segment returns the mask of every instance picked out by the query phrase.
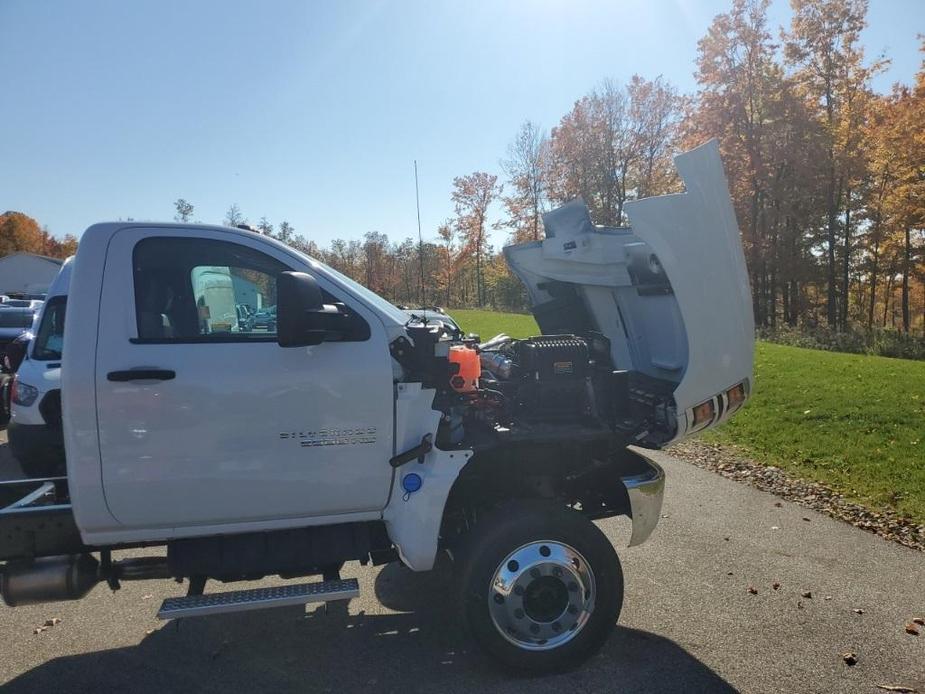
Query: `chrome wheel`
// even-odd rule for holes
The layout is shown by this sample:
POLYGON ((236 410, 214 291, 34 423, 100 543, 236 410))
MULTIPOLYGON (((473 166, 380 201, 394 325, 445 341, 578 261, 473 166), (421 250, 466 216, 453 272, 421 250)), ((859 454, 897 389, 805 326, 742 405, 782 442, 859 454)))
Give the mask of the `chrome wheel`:
POLYGON ((504 638, 520 648, 531 650, 552 650, 573 639, 587 623, 594 609, 595 599, 594 575, 589 564, 579 552, 567 544, 553 541, 538 541, 524 545, 507 556, 497 568, 492 577, 488 598, 490 614, 495 627, 504 638))

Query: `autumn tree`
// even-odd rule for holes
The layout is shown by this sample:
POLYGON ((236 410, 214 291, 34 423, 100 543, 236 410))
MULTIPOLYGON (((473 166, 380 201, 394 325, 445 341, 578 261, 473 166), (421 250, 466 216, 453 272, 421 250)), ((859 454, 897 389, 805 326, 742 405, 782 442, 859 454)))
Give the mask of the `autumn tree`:
POLYGON ((38 254, 44 254, 46 249, 46 236, 36 220, 26 214, 15 211, 8 211, 0 215, 0 257, 19 252, 24 252, 38 254))
POLYGON ((280 222, 276 238, 284 243, 289 243, 295 238, 295 228, 287 221, 284 220, 280 222))
POLYGON ((232 204, 226 212, 223 222, 226 226, 233 227, 237 227, 238 225, 246 223, 246 219, 240 210, 237 204, 232 204))
POLYGON ((455 223, 457 229, 464 238, 467 249, 475 258, 476 304, 481 307, 484 303, 483 259, 488 250, 487 227, 487 218, 489 206, 502 191, 497 182, 497 176, 477 171, 470 175, 454 178, 452 198, 455 205, 456 218, 455 223))
POLYGON ((682 101, 674 88, 660 78, 650 82, 635 75, 627 88, 607 79, 594 91, 580 99, 551 132, 547 171, 547 186, 550 199, 559 204, 578 197, 585 201, 595 223, 611 226, 625 225, 624 205, 627 200, 663 192, 673 183, 670 161, 681 113, 682 101))
POLYGON ((509 229, 511 242, 516 243, 531 240, 540 240, 542 232, 542 215, 546 206, 546 166, 549 144, 546 134, 530 120, 523 123, 514 141, 508 146, 507 157, 500 162, 507 177, 506 187, 509 193, 500 197, 506 213, 506 218, 498 223, 496 227, 509 229))
POLYGON ((457 262, 456 230, 452 220, 447 220, 437 228, 437 235, 440 241, 440 268, 438 276, 444 292, 444 304, 448 306, 452 303, 451 291, 454 281, 457 262))
POLYGON ((257 229, 264 235, 269 236, 273 236, 274 229, 274 225, 268 220, 266 216, 262 216, 259 221, 257 225, 257 229))
POLYGON ((186 200, 181 197, 174 202, 174 206, 176 211, 174 218, 175 221, 183 223, 187 223, 191 221, 194 211, 194 206, 186 200))
POLYGON ((77 250, 78 242, 77 238, 72 234, 66 234, 60 239, 50 235, 46 230, 45 235, 44 255, 56 258, 65 259, 75 254, 77 250))
POLYGON ((653 80, 647 80, 634 74, 627 86, 629 101, 629 117, 634 135, 637 141, 636 154, 638 158, 634 172, 633 186, 635 190, 635 197, 642 198, 669 192, 677 187, 677 179, 671 158, 676 144, 681 120, 686 103, 675 87, 660 76, 653 80))
MULTIPOLYGON (((925 231, 925 61, 923 61, 913 88, 897 85, 889 99, 884 102, 871 135, 874 143, 874 170, 883 187, 877 198, 877 221, 882 223, 884 234, 878 235, 878 240, 895 250, 894 270, 900 273, 901 328, 908 333, 911 327, 911 283, 916 274, 916 266, 920 261, 921 250, 916 242, 916 237, 925 231)), ((884 299, 885 305, 889 303, 890 278, 888 276, 887 295, 884 299)))
POLYGON ((825 245, 826 257, 826 318, 831 327, 844 327, 839 320, 848 312, 839 308, 838 301, 848 302, 848 295, 839 296, 836 248, 839 238, 839 216, 843 205, 848 218, 843 233, 850 234, 851 189, 854 179, 853 145, 857 140, 861 118, 857 99, 867 90, 871 76, 883 66, 880 62, 865 67, 863 50, 860 45, 860 34, 866 24, 867 0, 791 0, 793 15, 789 32, 784 33, 784 50, 787 61, 795 70, 795 77, 807 100, 818 112, 818 118, 823 127, 825 161, 823 173, 826 223, 825 245))
MULTIPOLYGON (((777 274, 772 239, 779 229, 768 230, 774 209, 774 222, 788 224, 775 213, 788 211, 777 209, 771 199, 771 187, 776 183, 782 195, 786 195, 774 177, 794 173, 795 167, 787 162, 790 152, 778 150, 772 153, 775 144, 797 142, 800 136, 781 132, 776 125, 786 123, 781 117, 787 97, 783 72, 775 60, 776 47, 767 26, 768 0, 734 0, 730 11, 715 17, 706 35, 699 41, 696 76, 699 87, 696 105, 686 127, 686 146, 694 146, 713 136, 719 140, 731 193, 742 233, 752 286, 755 317, 759 324, 771 323, 775 314, 776 281, 769 279, 777 274)), ((799 115, 791 108, 790 118, 799 115)))

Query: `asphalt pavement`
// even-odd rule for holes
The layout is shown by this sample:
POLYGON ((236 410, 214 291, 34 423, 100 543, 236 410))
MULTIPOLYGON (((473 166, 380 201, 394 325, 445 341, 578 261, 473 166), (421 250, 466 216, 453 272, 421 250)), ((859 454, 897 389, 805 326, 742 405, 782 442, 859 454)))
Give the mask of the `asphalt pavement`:
MULTIPOLYGON (((348 613, 311 606, 160 622, 154 616, 162 598, 184 594, 184 586, 166 582, 125 583, 116 594, 101 586, 82 601, 10 609, 0 605, 0 684, 5 692, 346 692, 350 691, 443 692, 883 692, 877 685, 909 687, 925 694, 925 628, 919 637, 906 633, 904 625, 925 613, 925 554, 890 543, 871 534, 663 455, 668 481, 663 517, 653 537, 642 546, 625 549, 630 524, 623 518, 600 524, 619 550, 626 579, 626 598, 619 626, 601 653, 573 673, 539 679, 516 678, 498 670, 461 634, 449 596, 453 566, 448 560, 429 574, 415 574, 396 564, 372 569, 349 563, 343 574, 360 578, 361 597, 350 602, 348 613), (858 663, 849 667, 842 657, 855 653, 858 663), (34 633, 54 618, 61 622, 34 633)), ((0 440, 0 475, 17 473, 0 440)), ((210 583, 206 591, 233 588, 210 583)))

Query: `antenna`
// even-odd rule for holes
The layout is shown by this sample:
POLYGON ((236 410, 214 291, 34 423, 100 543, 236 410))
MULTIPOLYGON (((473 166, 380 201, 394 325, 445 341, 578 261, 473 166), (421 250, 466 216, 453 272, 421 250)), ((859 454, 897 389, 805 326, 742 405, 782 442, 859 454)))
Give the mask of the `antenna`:
POLYGON ((424 270, 423 243, 421 227, 420 208, 418 176, 417 163, 414 159, 415 190, 416 194, 417 221, 419 236, 419 253, 420 275, 420 297, 421 307, 425 307, 425 279, 424 270))

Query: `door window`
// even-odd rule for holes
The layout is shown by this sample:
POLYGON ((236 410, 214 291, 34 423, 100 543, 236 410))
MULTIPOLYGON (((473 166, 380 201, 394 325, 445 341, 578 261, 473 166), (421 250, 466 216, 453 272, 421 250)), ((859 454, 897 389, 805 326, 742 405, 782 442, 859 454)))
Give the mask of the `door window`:
POLYGON ((155 237, 141 240, 135 247, 133 255, 136 317, 139 342, 181 342, 276 341, 277 275, 290 269, 278 260, 240 244, 216 240, 174 237, 155 237))
POLYGON ((63 336, 66 305, 66 296, 56 296, 51 299, 45 307, 32 352, 32 358, 42 361, 57 361, 62 359, 63 336))

